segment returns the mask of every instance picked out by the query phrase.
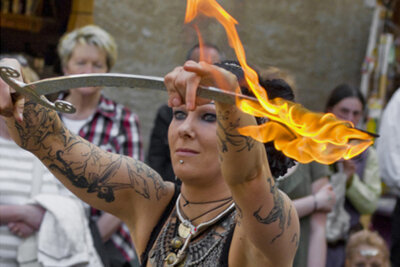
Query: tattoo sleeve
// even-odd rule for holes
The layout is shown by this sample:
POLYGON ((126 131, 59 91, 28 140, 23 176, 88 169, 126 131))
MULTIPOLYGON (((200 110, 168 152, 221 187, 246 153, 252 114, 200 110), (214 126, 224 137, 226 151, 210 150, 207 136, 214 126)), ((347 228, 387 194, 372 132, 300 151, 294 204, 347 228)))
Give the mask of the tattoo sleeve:
MULTIPOLYGON (((260 214, 263 207, 264 206, 260 206, 253 214, 257 221, 263 224, 270 224, 278 221, 281 232, 276 235, 271 241, 271 244, 284 233, 286 218, 284 207, 284 201, 278 189, 276 184, 273 184, 271 178, 268 178, 268 182, 270 186, 270 192, 273 197, 273 202, 274 202, 272 210, 263 218, 260 214)), ((290 216, 288 219, 288 227, 290 224, 290 216)), ((290 215, 290 210, 289 213, 290 215)))
POLYGON ((21 147, 34 153, 47 165, 49 169, 65 178, 75 187, 85 189, 88 194, 96 194, 98 198, 110 202, 115 201, 115 191, 127 188, 133 189, 140 196, 147 199, 151 198, 151 192, 155 192, 154 196, 158 201, 165 192, 166 187, 159 175, 150 168, 141 162, 125 156, 113 154, 104 151, 96 146, 81 138, 70 133, 64 126, 56 113, 29 101, 25 106, 24 119, 22 123, 16 122, 16 127, 20 140, 21 147))

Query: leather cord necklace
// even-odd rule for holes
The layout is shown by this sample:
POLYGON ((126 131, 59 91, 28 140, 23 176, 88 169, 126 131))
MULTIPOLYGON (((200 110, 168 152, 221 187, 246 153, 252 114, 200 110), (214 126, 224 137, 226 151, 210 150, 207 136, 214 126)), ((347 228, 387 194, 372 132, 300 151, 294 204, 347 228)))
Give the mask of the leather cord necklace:
POLYGON ((184 207, 191 204, 198 205, 205 204, 209 204, 221 202, 229 200, 232 200, 232 196, 230 197, 224 198, 222 199, 209 201, 199 202, 190 201, 181 193, 182 198, 185 200, 185 204, 184 202, 183 207, 184 207))

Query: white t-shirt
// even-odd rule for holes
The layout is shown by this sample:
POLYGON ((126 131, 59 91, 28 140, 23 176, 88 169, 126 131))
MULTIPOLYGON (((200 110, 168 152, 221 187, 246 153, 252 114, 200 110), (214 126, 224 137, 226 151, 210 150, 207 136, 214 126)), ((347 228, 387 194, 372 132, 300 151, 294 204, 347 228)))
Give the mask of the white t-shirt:
POLYGON ((89 121, 89 118, 82 120, 74 120, 67 118, 64 116, 62 120, 65 125, 72 133, 77 134, 78 134, 80 129, 82 128, 85 123, 89 121))
POLYGON ((377 140, 377 148, 380 171, 383 180, 389 188, 396 192, 399 197, 400 195, 400 88, 398 88, 388 103, 383 113, 380 124, 379 133, 380 137, 377 140))

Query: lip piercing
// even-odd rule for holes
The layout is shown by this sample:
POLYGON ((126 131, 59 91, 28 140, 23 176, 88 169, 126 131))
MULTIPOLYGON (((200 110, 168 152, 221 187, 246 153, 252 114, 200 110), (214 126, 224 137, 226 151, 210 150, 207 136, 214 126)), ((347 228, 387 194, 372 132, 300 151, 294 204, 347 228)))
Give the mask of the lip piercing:
POLYGON ((179 163, 182 164, 185 162, 183 160, 179 160, 179 163))

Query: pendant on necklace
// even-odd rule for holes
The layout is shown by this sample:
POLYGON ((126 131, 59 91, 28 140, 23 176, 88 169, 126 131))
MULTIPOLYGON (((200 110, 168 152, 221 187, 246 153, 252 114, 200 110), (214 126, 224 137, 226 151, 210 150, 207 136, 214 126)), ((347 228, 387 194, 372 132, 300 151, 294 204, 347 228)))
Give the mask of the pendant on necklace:
POLYGON ((177 237, 173 238, 171 241, 171 245, 173 249, 179 249, 181 248, 183 244, 181 238, 177 237))
POLYGON ((178 228, 178 235, 182 238, 186 239, 190 234, 191 230, 191 228, 183 223, 181 223, 178 228))
POLYGON ((170 252, 164 260, 166 264, 166 266, 175 266, 172 264, 176 263, 177 259, 177 257, 175 253, 171 252, 171 254, 170 252))

